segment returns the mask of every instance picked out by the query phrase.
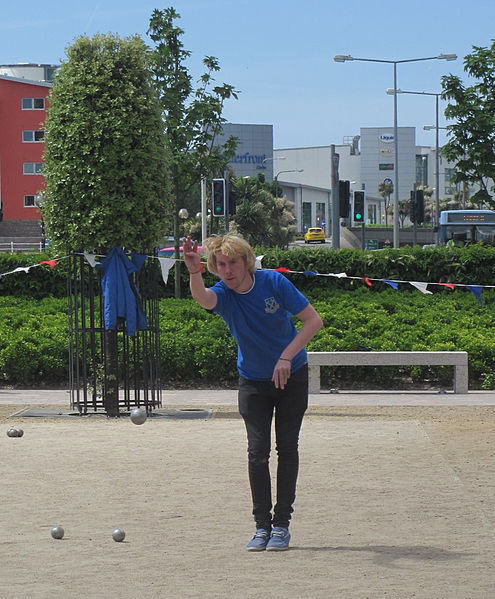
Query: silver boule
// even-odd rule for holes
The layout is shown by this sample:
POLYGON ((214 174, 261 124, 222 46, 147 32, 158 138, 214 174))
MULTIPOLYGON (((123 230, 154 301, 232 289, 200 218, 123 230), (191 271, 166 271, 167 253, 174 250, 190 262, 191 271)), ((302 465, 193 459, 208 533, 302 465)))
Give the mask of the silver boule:
POLYGON ((62 526, 56 526, 51 529, 51 536, 55 539, 62 539, 64 535, 64 530, 62 526))
POLYGON ((10 437, 15 437, 17 436, 17 432, 16 429, 11 428, 7 430, 7 436, 10 437))
POLYGON ((125 538, 126 534, 124 530, 119 528, 116 528, 112 533, 112 537, 115 542, 122 542, 125 538))
POLYGON ((135 424, 139 425, 143 424, 146 420, 147 419, 147 415, 145 410, 141 408, 136 408, 131 411, 130 416, 131 421, 135 424))
POLYGON ((21 429, 16 429, 17 431, 17 435, 18 437, 22 437, 24 433, 25 432, 21 429))

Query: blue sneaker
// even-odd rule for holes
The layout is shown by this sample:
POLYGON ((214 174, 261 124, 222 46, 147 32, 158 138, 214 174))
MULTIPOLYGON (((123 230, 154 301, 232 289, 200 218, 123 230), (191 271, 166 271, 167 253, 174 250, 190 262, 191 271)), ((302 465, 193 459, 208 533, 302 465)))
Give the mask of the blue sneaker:
POLYGON ((266 547, 266 551, 284 551, 289 549, 290 534, 287 528, 279 527, 273 527, 270 538, 266 547))
POLYGON ((268 542, 270 538, 270 533, 268 530, 261 528, 257 529, 255 534, 251 541, 247 544, 246 549, 249 551, 261 551, 265 550, 268 542))

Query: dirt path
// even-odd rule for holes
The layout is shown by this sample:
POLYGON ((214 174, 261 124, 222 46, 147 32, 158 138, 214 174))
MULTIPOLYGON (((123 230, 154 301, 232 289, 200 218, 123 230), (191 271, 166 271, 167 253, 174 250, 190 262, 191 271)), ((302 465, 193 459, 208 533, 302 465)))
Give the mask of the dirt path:
POLYGON ((69 597, 73 599, 199 598, 354 599, 368 598, 489 599, 495 587, 495 465, 495 407, 354 407, 311 407, 304 424, 301 439, 301 472, 293 522, 291 551, 281 554, 250 554, 243 549, 253 531, 246 467, 245 432, 233 407, 216 408, 214 417, 207 420, 150 419, 142 426, 134 426, 127 418, 112 421, 103 417, 44 419, 9 417, 22 408, 0 405, 0 449, 2 460, 0 531, 0 595, 1 599, 69 597), (4 432, 11 426, 20 426, 26 432, 21 439, 9 439, 4 432), (64 540, 52 540, 49 529, 57 523, 65 527, 64 540), (110 535, 117 525, 128 533, 123 543, 115 543, 110 535))

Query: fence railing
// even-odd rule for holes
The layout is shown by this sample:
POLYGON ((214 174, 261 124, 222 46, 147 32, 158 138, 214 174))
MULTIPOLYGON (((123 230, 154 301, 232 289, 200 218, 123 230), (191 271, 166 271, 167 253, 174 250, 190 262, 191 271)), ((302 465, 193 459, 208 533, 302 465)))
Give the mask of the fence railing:
POLYGON ((44 245, 46 248, 46 243, 40 242, 21 242, 11 241, 9 242, 0 242, 0 252, 7 252, 12 254, 16 252, 22 252, 37 251, 41 252, 45 250, 44 245))

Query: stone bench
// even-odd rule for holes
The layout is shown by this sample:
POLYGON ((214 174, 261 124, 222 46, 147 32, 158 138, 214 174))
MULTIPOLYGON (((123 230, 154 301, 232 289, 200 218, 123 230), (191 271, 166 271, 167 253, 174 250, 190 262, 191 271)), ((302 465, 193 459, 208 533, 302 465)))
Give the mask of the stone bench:
POLYGON ((463 351, 362 351, 342 352, 338 351, 320 352, 314 352, 308 351, 309 381, 309 393, 320 393, 320 366, 371 366, 436 365, 454 365, 454 393, 468 393, 468 353, 463 351))

